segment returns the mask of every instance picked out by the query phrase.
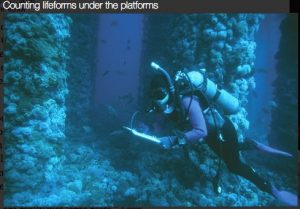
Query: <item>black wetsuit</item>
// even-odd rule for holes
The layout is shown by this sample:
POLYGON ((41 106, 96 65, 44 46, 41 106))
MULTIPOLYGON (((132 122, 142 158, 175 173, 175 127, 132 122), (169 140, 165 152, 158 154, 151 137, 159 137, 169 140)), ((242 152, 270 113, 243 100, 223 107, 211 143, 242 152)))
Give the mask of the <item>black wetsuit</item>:
MULTIPOLYGON (((263 191, 267 192, 272 194, 272 185, 265 179, 261 177, 248 165, 243 162, 242 161, 239 154, 239 151, 244 150, 254 149, 253 141, 249 140, 245 140, 244 142, 238 142, 238 138, 237 133, 234 126, 228 117, 222 116, 225 121, 223 126, 219 131, 215 128, 210 128, 208 132, 207 131, 207 136, 203 136, 203 130, 197 136, 197 130, 203 129, 201 123, 205 123, 203 119, 203 115, 200 103, 198 99, 193 99, 191 106, 183 103, 183 112, 181 111, 175 112, 169 119, 173 121, 178 121, 177 125, 176 125, 179 129, 184 127, 186 130, 190 130, 191 126, 193 130, 188 133, 195 132, 192 135, 194 139, 198 137, 205 137, 205 141, 214 152, 222 159, 223 159, 230 172, 241 176, 249 180, 255 184, 259 188, 263 191), (189 120, 183 119, 183 115, 188 116, 189 120), (221 132, 223 140, 220 139, 219 134, 221 132)), ((185 135, 189 141, 193 141, 186 133, 185 135)), ((208 106, 203 105, 204 107, 208 106)))
POLYGON ((252 147, 251 142, 246 141, 242 143, 239 143, 237 133, 231 121, 226 117, 224 117, 225 121, 224 126, 219 131, 221 132, 223 140, 222 141, 218 135, 219 132, 215 129, 216 130, 210 130, 206 138, 206 142, 209 146, 219 157, 223 159, 230 172, 234 173, 243 177, 251 181, 252 182, 263 191, 267 192, 272 194, 272 188, 270 183, 266 180, 261 177, 248 165, 241 161, 239 153, 240 150, 245 150, 252 147))

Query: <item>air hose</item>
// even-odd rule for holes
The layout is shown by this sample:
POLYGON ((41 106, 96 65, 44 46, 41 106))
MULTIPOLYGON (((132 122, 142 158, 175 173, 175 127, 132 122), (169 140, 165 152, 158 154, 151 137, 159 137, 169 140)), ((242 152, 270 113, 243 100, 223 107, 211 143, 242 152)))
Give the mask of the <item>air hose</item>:
POLYGON ((131 121, 130 125, 131 129, 134 129, 133 125, 135 124, 133 124, 136 116, 139 112, 140 111, 136 111, 132 114, 131 119, 131 121))
MULTIPOLYGON (((218 169, 216 174, 213 179, 213 186, 216 193, 219 194, 223 191, 222 190, 221 186, 219 186, 220 177, 221 171, 221 159, 219 156, 218 162, 218 166, 217 170, 218 169)), ((213 111, 211 107, 210 110, 212 114, 215 126, 217 130, 217 137, 220 138, 219 140, 223 141, 220 128, 218 126, 216 122, 215 113, 214 115, 213 111)), ((222 155, 223 151, 222 146, 220 141, 219 146, 219 148, 222 155)))
POLYGON ((153 68, 159 72, 166 78, 168 83, 170 95, 172 105, 173 104, 175 100, 175 89, 172 79, 167 71, 154 62, 151 62, 151 67, 153 68))

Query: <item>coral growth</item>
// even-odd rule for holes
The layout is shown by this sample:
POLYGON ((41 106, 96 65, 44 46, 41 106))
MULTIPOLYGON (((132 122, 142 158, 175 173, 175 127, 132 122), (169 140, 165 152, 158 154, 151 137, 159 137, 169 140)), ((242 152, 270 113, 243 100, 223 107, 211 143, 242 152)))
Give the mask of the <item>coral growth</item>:
POLYGON ((5 129, 5 161, 4 165, 6 174, 4 178, 5 182, 5 205, 14 205, 14 203, 9 201, 12 195, 17 196, 24 200, 28 194, 33 194, 39 191, 48 175, 56 172, 63 159, 61 145, 65 139, 65 97, 68 92, 66 81, 68 74, 66 70, 67 50, 67 41, 70 35, 69 30, 70 18, 64 15, 10 14, 6 15, 5 28, 6 43, 5 48, 4 80, 6 84, 4 94, 4 100, 5 108, 4 113, 5 121, 4 125, 5 129))
POLYGON ((244 108, 247 103, 247 96, 249 91, 255 87, 255 83, 252 72, 254 65, 256 44, 254 40, 254 35, 257 31, 261 20, 264 16, 255 14, 203 14, 201 15, 181 15, 174 18, 173 25, 173 32, 168 41, 169 51, 168 55, 171 62, 174 63, 174 68, 179 69, 196 65, 206 68, 209 77, 217 83, 222 88, 227 90, 239 99, 242 108, 238 114, 230 116, 240 134, 240 140, 242 140, 242 133, 248 129, 249 123, 246 118, 247 112, 244 108))

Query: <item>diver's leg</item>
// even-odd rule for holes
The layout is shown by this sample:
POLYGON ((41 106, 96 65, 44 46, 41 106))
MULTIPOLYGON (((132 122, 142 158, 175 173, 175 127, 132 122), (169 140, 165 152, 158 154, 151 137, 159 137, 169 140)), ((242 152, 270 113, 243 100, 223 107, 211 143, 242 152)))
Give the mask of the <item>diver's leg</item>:
POLYGON ((216 153, 219 156, 223 159, 229 171, 233 173, 241 176, 249 180, 255 184, 261 189, 266 192, 271 193, 271 185, 266 181, 258 176, 256 172, 249 166, 241 162, 237 147, 231 146, 232 143, 231 143, 227 141, 223 142, 219 141, 220 142, 214 142, 214 143, 211 147, 216 153), (222 148, 219 147, 222 146, 222 148))
POLYGON ((215 140, 211 140, 209 144, 209 145, 217 155, 223 159, 229 171, 233 173, 241 176, 247 179, 252 182, 256 185, 262 190, 272 194, 272 188, 270 183, 258 176, 258 174, 249 166, 241 162, 238 149, 237 150, 238 146, 237 140, 233 140, 233 138, 230 139, 226 138, 225 141, 215 140))
POLYGON ((217 142, 222 144, 218 145, 218 150, 219 154, 223 159, 230 172, 241 176, 249 180, 259 187, 260 189, 269 193, 271 193, 271 184, 259 176, 258 175, 252 168, 241 161, 239 151, 239 145, 236 131, 230 121, 226 121, 225 125, 224 126, 221 131, 224 139, 224 141, 219 141, 217 142))
POLYGON ((275 196, 276 198, 289 205, 297 205, 297 196, 291 193, 284 191, 279 191, 269 182, 258 175, 252 168, 241 161, 238 148, 239 148, 239 145, 236 132, 231 122, 228 119, 221 130, 224 140, 225 141, 217 140, 210 140, 209 146, 223 159, 226 165, 230 171, 247 179, 255 184, 259 188, 263 191, 267 192, 275 196))
POLYGON ((272 194, 272 187, 271 183, 259 176, 255 171, 255 170, 248 165, 244 163, 239 159, 240 160, 236 160, 236 164, 234 165, 230 162, 225 162, 229 170, 233 173, 243 177, 255 184, 258 188, 265 192, 267 192, 270 194, 272 194))
POLYGON ((244 163, 240 161, 241 162, 232 167, 228 167, 230 171, 247 179, 255 184, 259 189, 272 195, 282 202, 288 205, 293 206, 297 206, 297 195, 294 194, 286 191, 280 191, 273 185, 268 181, 257 174, 254 169, 244 163))

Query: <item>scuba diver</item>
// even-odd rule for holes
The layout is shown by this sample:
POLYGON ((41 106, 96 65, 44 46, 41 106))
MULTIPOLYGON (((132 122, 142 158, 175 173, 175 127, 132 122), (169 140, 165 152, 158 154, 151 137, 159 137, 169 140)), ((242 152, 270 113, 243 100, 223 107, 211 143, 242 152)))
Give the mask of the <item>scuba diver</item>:
POLYGON ((175 133, 159 138, 159 143, 166 149, 183 146, 200 142, 204 142, 224 161, 230 172, 241 176, 254 183, 259 189, 272 195, 283 203, 293 206, 297 206, 297 196, 289 192, 278 190, 272 183, 258 175, 251 167, 243 162, 239 155, 239 151, 252 150, 259 150, 268 153, 275 154, 287 157, 293 157, 288 153, 268 146, 251 139, 247 138, 242 142, 239 142, 237 132, 233 124, 227 115, 233 114, 239 111, 239 101, 225 90, 220 90, 214 82, 207 78, 204 69, 178 71, 173 82, 167 71, 155 63, 150 64, 159 73, 152 78, 150 85, 151 108, 146 111, 151 112, 155 112, 159 115, 163 116, 153 126, 154 132, 167 126, 175 133), (174 131, 174 126, 181 130, 189 130, 184 132, 178 131, 174 131))

